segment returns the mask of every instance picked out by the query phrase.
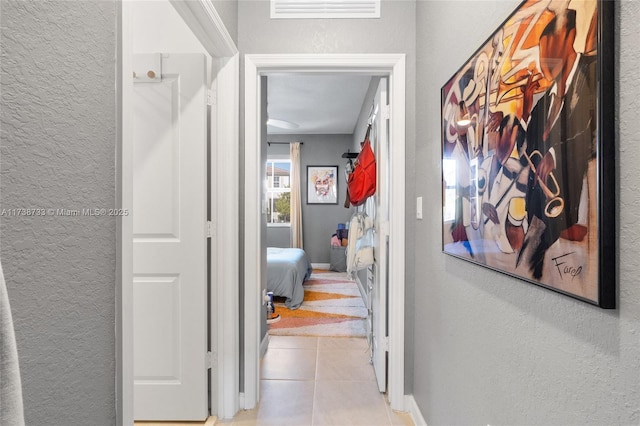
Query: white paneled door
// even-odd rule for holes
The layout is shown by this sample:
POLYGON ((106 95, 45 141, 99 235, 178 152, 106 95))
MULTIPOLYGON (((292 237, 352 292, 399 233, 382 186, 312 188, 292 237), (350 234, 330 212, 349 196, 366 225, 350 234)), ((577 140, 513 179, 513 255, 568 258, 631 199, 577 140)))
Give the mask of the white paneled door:
POLYGON ((375 263, 369 275, 373 272, 371 293, 372 361, 379 389, 382 393, 386 390, 387 374, 388 330, 387 324, 388 302, 388 250, 389 228, 389 161, 388 130, 389 110, 387 94, 387 79, 381 78, 374 100, 374 112, 372 142, 376 154, 377 170, 377 189, 375 197, 374 224, 375 235, 374 250, 375 263))
POLYGON ((134 416, 136 420, 202 420, 208 417, 207 386, 207 347, 206 186, 207 130, 206 61, 203 54, 150 54, 134 56, 133 123, 133 273, 134 371, 134 416))

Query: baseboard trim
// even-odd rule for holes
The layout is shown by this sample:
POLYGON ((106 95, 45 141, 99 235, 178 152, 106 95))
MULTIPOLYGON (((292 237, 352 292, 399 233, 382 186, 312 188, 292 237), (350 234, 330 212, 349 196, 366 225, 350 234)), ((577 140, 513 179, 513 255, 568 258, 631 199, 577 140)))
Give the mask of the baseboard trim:
POLYGON ((261 342, 260 347, 260 353, 259 357, 262 358, 264 357, 268 348, 269 340, 269 336, 268 332, 267 332, 261 342))
POLYGON ((422 414, 420 409, 417 404, 413 395, 405 395, 405 408, 410 415, 413 421, 416 426, 428 426, 422 414))
POLYGON ((329 270, 330 266, 330 263, 311 263, 312 268, 317 269, 329 270))

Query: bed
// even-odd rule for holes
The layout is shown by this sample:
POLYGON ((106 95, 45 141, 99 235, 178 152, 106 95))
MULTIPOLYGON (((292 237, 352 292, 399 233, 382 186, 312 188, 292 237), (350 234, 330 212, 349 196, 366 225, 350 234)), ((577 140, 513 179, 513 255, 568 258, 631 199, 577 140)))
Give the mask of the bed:
POLYGON ((283 248, 267 247, 267 291, 273 292, 274 296, 286 297, 285 305, 290 309, 297 309, 302 303, 304 296, 303 282, 310 277, 312 270, 311 264, 307 255, 302 249, 296 248, 283 248))

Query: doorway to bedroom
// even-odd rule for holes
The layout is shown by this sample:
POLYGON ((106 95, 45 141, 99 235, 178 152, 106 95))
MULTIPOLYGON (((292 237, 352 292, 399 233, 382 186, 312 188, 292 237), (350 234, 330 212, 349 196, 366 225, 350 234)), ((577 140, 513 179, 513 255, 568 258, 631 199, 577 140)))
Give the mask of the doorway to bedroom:
POLYGON ((361 140, 373 110, 373 99, 379 78, 367 75, 283 73, 266 76, 267 97, 266 186, 266 201, 267 291, 273 294, 275 312, 267 318, 269 336, 318 336, 365 337, 368 312, 355 280, 347 276, 346 254, 349 220, 355 208, 344 206, 346 194, 346 169, 353 160, 349 154, 358 152, 361 140), (288 253, 305 263, 296 271, 288 274, 284 268, 294 260, 288 253))
MULTIPOLYGON (((359 313, 353 316, 361 322, 354 333, 368 335, 365 346, 371 343, 380 361, 376 374, 380 392, 386 389, 387 371, 389 380, 389 399, 394 409, 403 409, 403 386, 404 224, 404 55, 282 55, 247 55, 245 59, 245 116, 246 120, 245 179, 245 364, 244 408, 253 408, 259 399, 260 355, 270 346, 269 335, 292 334, 317 336, 321 333, 344 336, 353 331, 337 330, 336 324, 345 324, 352 320, 344 313, 349 301, 357 301, 359 313), (258 182, 272 183, 266 173, 266 165, 286 157, 296 141, 301 149, 298 181, 302 222, 303 249, 314 269, 306 278, 306 300, 302 299, 296 309, 281 308, 279 312, 305 312, 304 317, 295 319, 300 327, 289 327, 289 333, 278 332, 287 317, 267 326, 263 292, 267 291, 267 246, 292 247, 290 235, 278 240, 275 234, 289 234, 294 226, 266 226, 264 218, 274 216, 275 208, 258 182), (354 276, 355 281, 348 280, 344 272, 330 271, 336 262, 331 256, 332 250, 345 252, 342 239, 355 208, 345 208, 346 188, 345 172, 350 154, 358 154, 368 126, 378 118, 370 137, 378 162, 378 193, 367 204, 356 209, 379 219, 376 229, 377 259, 386 259, 354 276), (343 131, 312 130, 303 131, 304 118, 289 114, 290 110, 303 111, 293 95, 288 94, 281 110, 276 99, 272 97, 279 85, 290 91, 299 83, 306 80, 301 97, 312 104, 309 121, 322 124, 339 108, 339 96, 321 88, 323 79, 343 79, 341 93, 361 87, 360 95, 353 98, 349 111, 336 114, 341 120, 351 116, 349 126, 343 131), (379 324, 378 333, 370 334, 373 326, 372 312, 377 313, 379 324), (313 320, 331 310, 332 317, 314 325, 313 320), (375 297, 362 297, 375 288, 375 297), (319 110, 320 105, 326 103, 329 112, 319 110), (267 120, 285 127, 267 126, 267 120), (393 345, 388 345, 390 333, 394 333, 393 345), (255 304, 254 293, 260 302, 255 304)), ((292 186, 296 179, 290 176, 292 186)))
POLYGON ((386 390, 386 353, 376 346, 376 340, 387 336, 385 319, 386 309, 370 304, 374 297, 385 298, 388 282, 375 276, 386 263, 384 224, 388 220, 387 189, 388 172, 387 119, 382 111, 387 104, 388 79, 380 76, 335 74, 328 75, 283 74, 266 77, 267 95, 267 264, 267 290, 275 295, 267 306, 268 347, 261 360, 260 387, 263 397, 257 411, 262 413, 265 400, 283 400, 303 383, 316 389, 306 407, 309 414, 321 418, 328 395, 338 394, 348 386, 355 394, 366 394, 367 407, 384 417, 388 407, 380 393, 386 390), (346 200, 346 174, 352 167, 366 134, 377 157, 377 192, 363 205, 356 207, 346 200), (369 253, 376 251, 376 260, 371 256, 371 265, 355 265, 356 256, 352 256, 359 236, 350 218, 355 215, 366 215, 376 233, 369 241, 369 253), (287 238, 277 238, 283 230, 289 230, 287 238), (303 231, 294 239, 296 225, 303 231))

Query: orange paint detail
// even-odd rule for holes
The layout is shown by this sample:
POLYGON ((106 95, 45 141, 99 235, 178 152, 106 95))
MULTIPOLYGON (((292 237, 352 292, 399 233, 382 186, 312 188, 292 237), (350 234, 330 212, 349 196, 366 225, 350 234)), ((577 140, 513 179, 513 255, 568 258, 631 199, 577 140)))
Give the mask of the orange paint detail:
POLYGON ((355 298, 358 296, 345 295, 333 293, 329 293, 310 291, 306 290, 304 296, 304 301, 316 301, 323 300, 342 299, 355 298))

